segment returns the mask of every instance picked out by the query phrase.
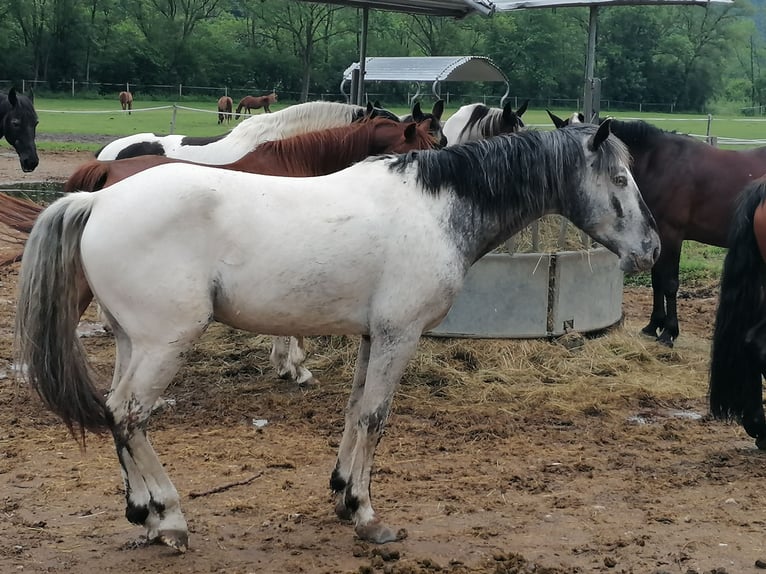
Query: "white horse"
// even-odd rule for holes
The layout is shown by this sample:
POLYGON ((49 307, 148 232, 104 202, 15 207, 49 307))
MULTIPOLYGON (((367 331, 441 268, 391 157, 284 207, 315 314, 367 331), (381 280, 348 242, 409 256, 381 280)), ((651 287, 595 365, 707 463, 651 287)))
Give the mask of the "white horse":
POLYGON ((103 147, 97 154, 97 159, 102 160, 120 159, 142 155, 163 155, 210 165, 218 165, 234 162, 266 141, 277 140, 318 130, 342 126, 367 116, 374 117, 381 116, 397 118, 390 112, 373 108, 341 103, 317 101, 293 105, 272 114, 262 114, 248 118, 226 134, 209 137, 195 137, 180 135, 158 136, 152 133, 141 133, 117 139, 103 147))
POLYGON ((112 431, 125 482, 128 519, 145 527, 149 537, 182 551, 188 547, 188 529, 175 488, 147 438, 146 427, 152 406, 177 372, 192 345, 213 320, 253 332, 283 335, 359 334, 361 342, 336 463, 330 483, 336 495, 336 514, 353 519, 358 537, 378 544, 400 539, 405 533, 386 526, 372 509, 370 480, 374 454, 385 425, 396 387, 422 332, 438 324, 448 311, 472 263, 520 229, 546 213, 561 213, 617 255, 625 272, 650 268, 660 253, 656 227, 631 174, 625 144, 610 134, 609 120, 599 127, 588 125, 547 132, 523 132, 436 151, 423 151, 365 161, 332 175, 313 178, 284 178, 225 171, 208 167, 173 164, 152 168, 95 193, 74 193, 51 204, 37 220, 29 238, 21 268, 16 328, 17 360, 45 403, 73 430, 112 431), (78 300, 89 287, 111 319, 117 347, 114 375, 108 397, 95 385, 75 329, 79 315, 78 300), (292 230, 298 230, 311 241, 284 240, 292 230))
POLYGON ((528 99, 515 112, 508 101, 503 108, 492 108, 480 103, 469 104, 463 106, 447 119, 443 126, 443 133, 447 140, 447 145, 451 146, 507 133, 517 132, 525 127, 521 116, 527 111, 528 99))

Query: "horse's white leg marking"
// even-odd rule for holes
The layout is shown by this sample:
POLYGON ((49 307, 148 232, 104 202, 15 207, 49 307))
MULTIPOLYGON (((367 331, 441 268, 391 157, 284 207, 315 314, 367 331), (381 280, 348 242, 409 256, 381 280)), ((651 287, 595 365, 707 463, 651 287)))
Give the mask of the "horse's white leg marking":
POLYGON ((394 393, 408 361, 415 352, 421 332, 410 327, 406 330, 388 324, 371 335, 370 356, 364 388, 357 407, 356 439, 352 454, 351 471, 344 495, 344 505, 353 515, 357 535, 362 539, 377 543, 384 543, 398 540, 406 536, 406 530, 395 531, 384 525, 376 515, 371 503, 370 490, 370 477, 376 447, 381 437, 389 412, 394 393))
POLYGON ((359 347, 352 386, 345 412, 345 422, 344 431, 339 448, 336 464, 330 483, 331 488, 336 495, 336 513, 343 521, 352 519, 352 512, 345 506, 345 490, 351 475, 352 456, 357 436, 357 422, 359 418, 359 405, 364 389, 370 355, 370 337, 365 335, 361 340, 359 347))
POLYGON ((276 370, 279 377, 291 380, 296 382, 300 385, 314 384, 318 383, 311 372, 303 366, 306 356, 303 336, 296 337, 272 337, 272 349, 270 355, 270 361, 276 370))
POLYGON ((156 400, 168 385, 180 366, 182 353, 189 347, 188 342, 170 345, 156 345, 143 348, 133 348, 130 353, 130 359, 123 375, 111 391, 107 404, 114 416, 113 434, 118 455, 123 468, 123 476, 126 482, 127 516, 131 522, 145 525, 149 540, 156 539, 180 551, 185 551, 188 544, 188 528, 180 507, 180 500, 176 490, 149 442, 145 432, 146 424, 156 400))

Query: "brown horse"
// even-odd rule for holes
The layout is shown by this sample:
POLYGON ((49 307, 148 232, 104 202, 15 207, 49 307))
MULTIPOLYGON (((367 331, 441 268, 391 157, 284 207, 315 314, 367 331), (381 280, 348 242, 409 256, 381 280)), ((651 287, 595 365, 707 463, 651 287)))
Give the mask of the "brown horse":
POLYGON ((218 124, 222 124, 224 120, 228 123, 231 118, 233 106, 233 101, 231 97, 227 96, 223 96, 218 99, 217 105, 218 109, 218 124))
POLYGON ((131 113, 133 102, 133 94, 129 91, 121 91, 119 94, 119 100, 123 111, 127 110, 129 115, 131 113))
MULTIPOLYGON (((656 338, 658 342, 672 347, 679 333, 677 301, 681 247, 684 240, 692 240, 710 245, 728 247, 727 239, 736 198, 745 186, 766 173, 766 147, 735 151, 717 148, 691 136, 663 130, 643 121, 611 121, 611 132, 627 145, 633 158, 632 171, 645 202, 656 220, 661 241, 661 256, 652 268, 653 308, 649 323, 642 329, 642 333, 656 338)), ((555 125, 560 128, 565 121, 549 113, 555 125)))
POLYGON ((277 96, 275 92, 273 92, 267 95, 257 97, 248 95, 241 99, 236 109, 235 121, 238 120, 240 116, 240 112, 244 109, 243 113, 250 114, 252 109, 253 110, 263 107, 266 113, 270 113, 270 104, 277 102, 277 96))

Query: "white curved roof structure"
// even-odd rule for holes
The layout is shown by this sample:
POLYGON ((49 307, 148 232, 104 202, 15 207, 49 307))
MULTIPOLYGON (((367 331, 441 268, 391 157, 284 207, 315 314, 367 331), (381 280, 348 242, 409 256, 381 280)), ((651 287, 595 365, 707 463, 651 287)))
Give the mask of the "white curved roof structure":
MULTIPOLYGON (((500 102, 505 99, 510 91, 507 76, 489 58, 481 56, 438 56, 436 57, 369 57, 365 59, 364 81, 398 81, 418 83, 423 82, 431 82, 434 95, 439 98, 439 83, 447 81, 472 81, 503 82, 506 86, 506 91, 500 102)), ((345 94, 344 86, 351 81, 354 71, 359 69, 359 62, 355 62, 344 71, 341 92, 345 94)))

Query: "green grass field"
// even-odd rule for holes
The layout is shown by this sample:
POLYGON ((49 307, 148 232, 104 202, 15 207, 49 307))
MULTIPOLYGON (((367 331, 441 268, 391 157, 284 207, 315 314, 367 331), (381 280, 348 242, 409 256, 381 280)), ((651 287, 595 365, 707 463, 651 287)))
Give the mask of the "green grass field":
MULTIPOLYGON (((216 135, 225 133, 237 124, 234 120, 229 124, 217 125, 216 103, 213 99, 201 101, 185 100, 174 109, 174 101, 135 101, 132 115, 122 112, 116 99, 111 100, 36 97, 35 104, 40 120, 37 132, 48 134, 72 134, 122 136, 144 132, 151 132, 161 135, 173 133, 196 136, 216 135)), ((685 242, 681 265, 681 281, 683 286, 708 284, 718 281, 725 250, 692 242, 685 242)), ((618 119, 643 119, 663 129, 698 135, 707 134, 708 118, 703 115, 622 112, 611 114, 618 119)), ((720 116, 712 118, 710 135, 721 137, 747 139, 758 139, 766 137, 766 119, 720 116)), ((42 150, 97 150, 102 144, 82 142, 41 142, 37 146, 42 150)), ((529 109, 523 116, 526 125, 540 129, 553 128, 544 109, 529 109)), ((648 272, 625 279, 628 284, 650 285, 650 278, 648 272)), ((568 116, 572 110, 551 110, 562 118, 568 116)), ((396 113, 403 114, 409 111, 404 107, 389 108, 396 113)), ((273 112, 283 108, 285 103, 272 105, 273 112)), ((446 118, 457 109, 447 107, 446 118)), ((3 139, 1 146, 9 147, 3 139)))
MULTIPOLYGON (((196 136, 223 134, 236 124, 217 125, 216 102, 211 99, 197 101, 184 99, 174 110, 174 101, 134 101, 134 112, 129 115, 121 111, 117 100, 81 99, 66 98, 58 99, 39 97, 34 102, 40 118, 39 132, 55 134, 94 134, 118 137, 143 132, 152 132, 161 135, 172 133, 196 136)), ((612 114, 618 119, 641 118, 664 129, 699 135, 707 134, 708 118, 703 115, 664 114, 654 113, 622 112, 612 114)), ((710 132, 712 136, 747 139, 766 138, 766 119, 721 116, 713 118, 710 132)), ((544 109, 530 109, 523 115, 526 125, 542 129, 553 127, 544 109)), ((98 144, 81 144, 42 142, 38 145, 42 149, 98 149, 98 144)), ((561 117, 567 116, 572 110, 551 110, 561 117)), ((396 113, 403 114, 409 111, 403 107, 390 108, 396 113)), ((275 112, 286 105, 278 103, 271 107, 275 112)), ((446 113, 447 117, 457 109, 448 107, 446 113)))

